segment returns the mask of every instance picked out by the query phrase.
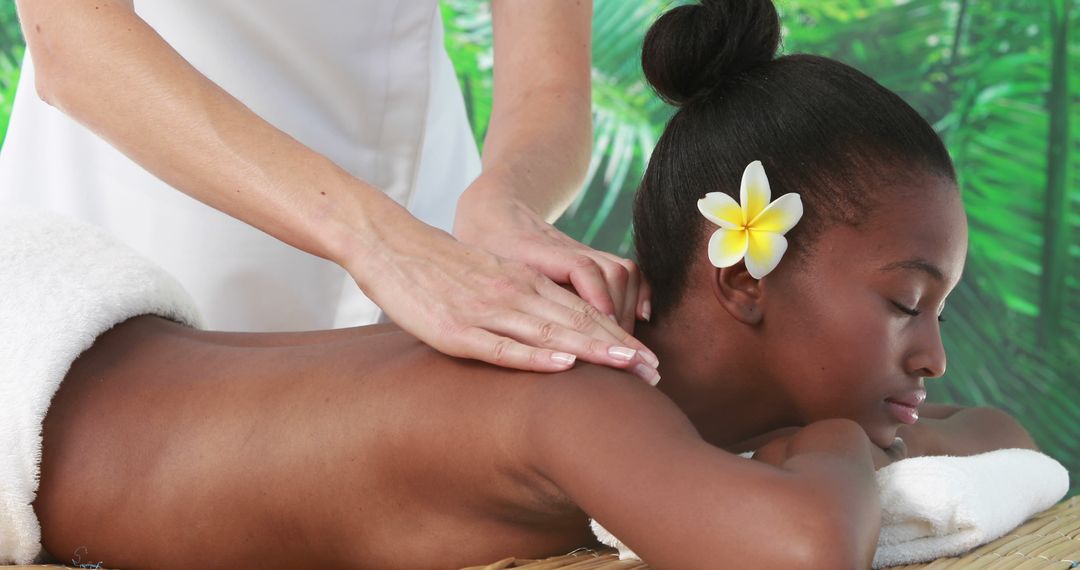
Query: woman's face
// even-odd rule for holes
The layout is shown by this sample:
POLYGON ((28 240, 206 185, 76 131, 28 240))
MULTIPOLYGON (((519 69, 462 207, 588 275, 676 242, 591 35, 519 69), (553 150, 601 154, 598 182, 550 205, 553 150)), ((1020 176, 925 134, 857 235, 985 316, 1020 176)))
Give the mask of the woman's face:
POLYGON ((766 336, 769 374, 789 393, 799 422, 806 423, 837 416, 860 422, 875 445, 889 447, 900 425, 917 421, 918 406, 925 397, 923 378, 939 378, 946 370, 939 319, 946 297, 960 279, 967 251, 967 224, 960 197, 951 181, 932 179, 908 197, 883 202, 859 228, 837 225, 822 234, 805 266, 774 272, 776 279, 762 283, 766 313, 761 325, 766 336))

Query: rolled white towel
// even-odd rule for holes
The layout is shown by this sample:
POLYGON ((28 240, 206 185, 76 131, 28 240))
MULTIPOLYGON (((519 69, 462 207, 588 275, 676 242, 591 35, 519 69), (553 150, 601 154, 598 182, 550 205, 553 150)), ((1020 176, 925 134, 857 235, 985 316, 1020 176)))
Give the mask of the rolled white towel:
MULTIPOLYGON (((925 456, 898 461, 878 471, 876 475, 882 508, 882 526, 872 567, 877 568, 931 561, 941 557, 958 555, 1003 536, 1033 515, 1054 505, 1068 492, 1069 472, 1058 462, 1045 454, 1025 449, 1003 449, 972 456, 925 456)), ((641 558, 593 519, 590 527, 602 544, 618 549, 620 560, 641 558)))
POLYGON ((24 564, 43 561, 40 525, 32 506, 38 487, 43 421, 52 398, 74 360, 93 343, 98 336, 120 322, 141 314, 155 314, 197 328, 202 322, 193 302, 177 281, 159 267, 95 227, 45 212, 0 212, 0 564, 24 564))
POLYGON ((920 457, 899 461, 878 471, 877 476, 882 507, 882 525, 873 566, 877 568, 928 561, 945 556, 954 556, 1003 536, 1033 515, 1052 506, 1068 492, 1070 474, 1061 464, 1047 455, 1027 449, 1003 449, 967 457, 942 456, 920 457))

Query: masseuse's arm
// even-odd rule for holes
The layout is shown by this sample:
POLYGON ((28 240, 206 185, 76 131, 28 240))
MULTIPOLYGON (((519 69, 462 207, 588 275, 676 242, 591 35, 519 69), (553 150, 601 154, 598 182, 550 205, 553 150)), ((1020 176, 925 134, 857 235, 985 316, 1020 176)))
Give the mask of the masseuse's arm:
POLYGON ((907 450, 907 456, 942 455, 967 456, 1000 449, 1015 448, 1038 450, 1037 445, 1019 422, 1004 411, 988 407, 977 407, 969 408, 937 404, 925 404, 920 408, 921 416, 918 422, 909 426, 902 426, 896 434, 904 440, 907 450))
POLYGON ((848 420, 829 420, 813 424, 778 443, 768 462, 746 460, 705 443, 683 413, 664 395, 647 387, 617 382, 617 378, 594 377, 579 381, 564 380, 540 385, 526 433, 535 468, 651 566, 669 568, 870 568, 881 519, 872 455, 872 443, 859 425, 848 420))
POLYGON ((626 369, 643 362, 641 354, 621 359, 613 347, 645 348, 589 304, 522 263, 504 259, 423 224, 382 193, 266 122, 193 68, 135 13, 131 0, 66 1, 62 0, 17 0, 17 5, 27 43, 37 66, 37 88, 41 97, 102 137, 156 176, 187 194, 303 250, 338 263, 350 273, 361 288, 403 328, 444 353, 512 367, 540 371, 563 371, 572 365, 570 354, 592 362, 626 369), (517 327, 522 322, 542 321, 543 327, 517 327))
POLYGON ((484 144, 482 173, 460 198, 454 232, 457 237, 499 255, 525 262, 560 284, 572 286, 580 295, 604 313, 615 316, 621 326, 632 333, 636 318, 649 319, 649 288, 637 266, 629 260, 589 248, 551 226, 580 190, 588 169, 592 139, 591 102, 591 2, 497 0, 492 3, 494 42, 494 86, 492 114, 484 144))

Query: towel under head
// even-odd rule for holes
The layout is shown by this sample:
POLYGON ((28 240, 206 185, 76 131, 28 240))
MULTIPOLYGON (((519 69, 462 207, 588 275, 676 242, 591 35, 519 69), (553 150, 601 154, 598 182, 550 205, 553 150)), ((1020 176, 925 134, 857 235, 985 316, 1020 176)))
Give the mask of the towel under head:
POLYGON ((202 322, 194 303, 176 280, 159 267, 95 227, 46 212, 22 211, 0 213, 0 564, 26 564, 42 560, 41 528, 32 506, 38 487, 43 421, 52 398, 74 360, 106 330, 136 315, 154 314, 197 328, 202 322))
POLYGON ((1045 454, 1025 449, 1003 449, 967 457, 944 456, 918 457, 897 462, 878 471, 876 477, 880 490, 882 525, 873 566, 877 568, 927 561, 944 556, 954 556, 1003 536, 1033 515, 1052 506, 1068 492, 1069 472, 1058 462, 1045 454))

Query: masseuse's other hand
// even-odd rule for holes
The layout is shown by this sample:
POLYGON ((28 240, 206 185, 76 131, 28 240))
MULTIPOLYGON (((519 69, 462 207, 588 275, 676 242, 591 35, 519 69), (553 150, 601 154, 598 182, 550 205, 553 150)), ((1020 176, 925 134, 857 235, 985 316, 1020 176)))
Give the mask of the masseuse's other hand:
POLYGON ((541 272, 554 282, 571 287, 586 301, 602 313, 613 317, 626 332, 633 333, 636 319, 649 320, 651 288, 633 261, 593 249, 574 240, 548 223, 522 202, 511 197, 493 198, 494 193, 485 194, 483 198, 471 198, 481 194, 471 187, 459 202, 453 233, 462 241, 477 246, 502 257, 525 263, 541 272))
POLYGON ((438 350, 449 355, 480 360, 505 367, 544 372, 562 371, 571 367, 575 359, 626 369, 647 381, 656 381, 656 356, 596 308, 523 263, 502 258, 476 246, 460 242, 447 233, 423 224, 401 209, 380 213, 373 240, 352 248, 356 253, 340 262, 362 288, 399 326, 438 350))

